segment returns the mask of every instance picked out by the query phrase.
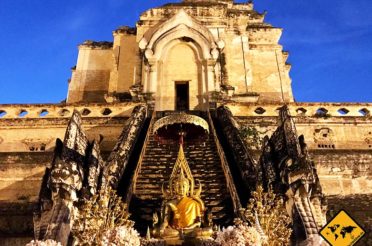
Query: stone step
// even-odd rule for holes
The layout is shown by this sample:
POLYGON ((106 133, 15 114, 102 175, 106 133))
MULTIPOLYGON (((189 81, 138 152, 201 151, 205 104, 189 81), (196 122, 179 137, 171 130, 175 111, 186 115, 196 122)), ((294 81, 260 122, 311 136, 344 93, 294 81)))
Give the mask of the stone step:
MULTIPOLYGON (((194 179, 199 180, 202 185, 202 192, 201 197, 204 202, 206 207, 212 212, 215 222, 219 224, 223 224, 228 222, 229 218, 233 218, 232 202, 229 196, 225 178, 212 133, 211 133, 205 144, 185 142, 184 149, 185 155, 193 175, 194 179)), ((179 148, 177 145, 166 145, 158 144, 151 134, 146 146, 146 151, 142 159, 141 167, 136 180, 136 189, 134 193, 135 199, 134 209, 132 213, 136 218, 140 218, 146 223, 151 224, 153 211, 159 211, 161 204, 161 191, 162 183, 168 180, 177 157, 179 148)), ((148 131, 152 132, 151 125, 148 131)))

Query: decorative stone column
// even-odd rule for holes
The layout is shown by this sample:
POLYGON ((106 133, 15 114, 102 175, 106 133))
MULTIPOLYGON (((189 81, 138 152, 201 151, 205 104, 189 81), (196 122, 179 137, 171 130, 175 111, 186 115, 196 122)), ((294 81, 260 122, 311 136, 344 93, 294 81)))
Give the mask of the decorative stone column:
POLYGON ((148 92, 155 93, 157 90, 157 65, 154 61, 154 63, 150 64, 149 71, 149 79, 148 77, 149 84, 147 93, 148 92))
POLYGON ((149 73, 150 69, 148 64, 144 64, 143 66, 142 75, 143 73, 142 78, 143 91, 148 91, 149 89, 149 73))
POLYGON ((208 59, 210 60, 207 60, 207 82, 205 86, 206 86, 205 90, 207 93, 213 91, 215 91, 215 70, 216 60, 212 59, 208 59))
POLYGON ((147 59, 148 63, 149 75, 147 79, 147 86, 145 86, 145 91, 143 92, 148 92, 155 93, 157 90, 157 60, 158 59, 154 58, 154 54, 152 50, 150 49, 146 49, 145 54, 145 58, 147 59))

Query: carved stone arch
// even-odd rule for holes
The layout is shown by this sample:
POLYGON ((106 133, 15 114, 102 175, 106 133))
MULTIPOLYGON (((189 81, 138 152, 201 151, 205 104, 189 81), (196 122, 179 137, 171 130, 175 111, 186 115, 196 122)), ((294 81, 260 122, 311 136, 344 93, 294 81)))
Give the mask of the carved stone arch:
POLYGON ((181 81, 189 81, 190 88, 189 99, 190 110, 207 110, 209 97, 210 92, 215 91, 218 86, 215 80, 215 67, 219 53, 218 47, 223 48, 223 41, 217 41, 209 30, 197 22, 194 18, 189 16, 184 10, 181 10, 169 20, 158 26, 156 26, 145 33, 144 37, 140 40, 139 47, 144 51, 144 61, 145 69, 148 73, 143 81, 145 92, 149 92, 155 94, 155 110, 171 110, 176 109, 174 102, 179 99, 175 95, 175 87, 174 83, 181 81), (179 48, 184 50, 189 56, 184 58, 182 53, 178 53, 180 63, 184 62, 183 58, 187 59, 191 62, 191 56, 196 58, 194 62, 188 63, 183 68, 188 69, 197 66, 191 73, 190 77, 185 76, 181 78, 173 73, 173 77, 163 71, 178 69, 181 75, 185 70, 179 70, 180 65, 172 63, 170 67, 166 62, 166 58, 169 50, 173 49, 177 43, 179 48))
POLYGON ((204 58, 201 46, 198 43, 191 40, 187 42, 181 39, 173 39, 162 46, 156 59, 157 61, 157 75, 155 95, 155 108, 158 110, 172 110, 176 109, 176 92, 175 90, 176 84, 182 81, 187 83, 189 93, 188 100, 189 110, 200 110, 205 109, 206 100, 205 95, 208 89, 206 69, 207 65, 204 58))
MULTIPOLYGON (((159 39, 154 43, 152 51, 153 51, 153 57, 157 59, 161 59, 161 54, 165 46, 166 46, 173 40, 181 39, 183 38, 187 38, 191 39, 191 41, 195 42, 201 49, 202 55, 204 60, 211 59, 211 52, 214 48, 213 49, 214 46, 204 37, 200 35, 200 33, 194 29, 189 28, 185 25, 182 24, 177 27, 171 31, 167 33, 160 39, 159 39)), ((212 58, 217 59, 217 56, 212 58)), ((151 57, 146 57, 149 58, 151 57)))
POLYGON ((144 36, 140 41, 139 45, 141 49, 153 49, 154 44, 160 39, 166 35, 166 33, 170 32, 174 29, 181 25, 183 25, 198 32, 200 36, 204 37, 212 46, 212 48, 216 48, 216 43, 219 43, 213 36, 211 32, 204 26, 199 23, 194 18, 190 16, 182 9, 170 19, 159 26, 157 26, 147 31, 144 36))

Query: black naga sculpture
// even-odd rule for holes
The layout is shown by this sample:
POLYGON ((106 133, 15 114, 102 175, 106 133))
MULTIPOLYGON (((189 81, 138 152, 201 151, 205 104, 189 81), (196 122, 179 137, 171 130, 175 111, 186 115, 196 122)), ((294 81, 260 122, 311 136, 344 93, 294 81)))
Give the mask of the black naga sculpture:
POLYGON ((280 110, 280 119, 279 126, 270 138, 267 135, 264 139, 263 150, 260 160, 260 164, 262 171, 262 178, 264 189, 272 188, 274 192, 283 197, 286 202, 286 209, 292 220, 293 229, 292 240, 294 244, 307 245, 320 245, 321 241, 318 232, 326 222, 326 203, 325 198, 322 192, 314 162, 311 160, 307 150, 307 146, 304 140, 304 136, 297 137, 297 133, 293 119, 290 116, 287 106, 283 106, 280 110))

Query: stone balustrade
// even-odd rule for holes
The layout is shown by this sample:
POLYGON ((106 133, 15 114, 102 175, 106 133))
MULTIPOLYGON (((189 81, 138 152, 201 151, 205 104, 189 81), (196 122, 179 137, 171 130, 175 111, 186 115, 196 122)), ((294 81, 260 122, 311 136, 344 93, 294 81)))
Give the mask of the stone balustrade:
MULTIPOLYGON (((323 118, 332 117, 366 117, 371 116, 372 110, 372 103, 290 103, 288 105, 291 115, 301 117, 301 116, 314 117, 325 117, 323 118)), ((228 103, 225 105, 229 107, 234 116, 240 116, 244 117, 251 116, 278 116, 279 108, 283 105, 279 104, 254 104, 232 103, 228 103)))
POLYGON ((6 104, 0 105, 0 119, 17 119, 24 118, 28 119, 43 118, 70 118, 72 114, 75 109, 79 111, 83 118, 90 117, 106 117, 110 118, 115 117, 129 117, 134 107, 141 103, 118 103, 108 104, 104 104, 6 104))
MULTIPOLYGON (((97 104, 0 104, 0 119, 31 118, 31 119, 40 118, 70 118, 74 109, 78 110, 82 115, 82 117, 129 117, 134 107, 140 103, 127 103, 97 104)), ((327 117, 367 117, 372 115, 372 103, 288 103, 290 112, 292 116, 327 117)), ((232 103, 225 104, 230 108, 234 116, 250 117, 259 116, 278 116, 278 108, 282 106, 281 104, 254 104, 232 103)))

